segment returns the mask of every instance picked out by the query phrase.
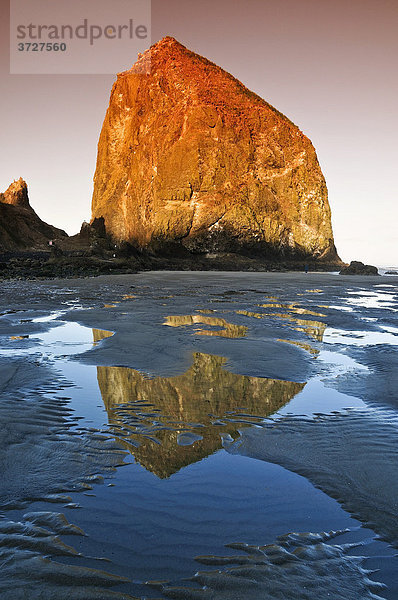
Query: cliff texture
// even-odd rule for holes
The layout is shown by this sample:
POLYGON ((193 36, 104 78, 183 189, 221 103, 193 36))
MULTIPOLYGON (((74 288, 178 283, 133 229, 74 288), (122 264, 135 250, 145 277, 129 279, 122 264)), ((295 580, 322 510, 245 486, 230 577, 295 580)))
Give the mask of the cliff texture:
POLYGON ((92 218, 104 217, 107 230, 115 240, 131 242, 141 248, 167 246, 167 242, 177 242, 190 251, 203 253, 230 252, 257 254, 265 257, 310 258, 332 261, 338 260, 334 244, 326 185, 312 143, 290 120, 218 66, 190 51, 172 38, 166 37, 144 53, 130 70, 119 74, 114 85, 99 141, 92 207, 92 218), (149 75, 139 74, 145 61, 150 62, 149 75))
POLYGON ((42 221, 38 216, 29 203, 27 183, 21 178, 13 182, 5 192, 0 194, 0 251, 3 252, 46 248, 50 239, 58 238, 68 236, 65 232, 50 225, 42 221))

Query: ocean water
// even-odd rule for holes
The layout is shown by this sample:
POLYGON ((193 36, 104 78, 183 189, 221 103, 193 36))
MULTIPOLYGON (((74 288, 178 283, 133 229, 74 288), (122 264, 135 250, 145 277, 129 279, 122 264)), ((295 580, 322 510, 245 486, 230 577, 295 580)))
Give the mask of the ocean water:
POLYGON ((378 266, 378 270, 380 275, 388 277, 395 276, 393 273, 398 273, 398 266, 388 266, 382 265, 384 266, 378 266))
POLYGON ((256 598, 398 598, 397 558, 398 436, 396 362, 398 341, 398 301, 397 278, 346 279, 335 275, 317 274, 189 273, 153 273, 63 282, 5 283, 0 315, 1 451, 0 589, 2 598, 256 598))

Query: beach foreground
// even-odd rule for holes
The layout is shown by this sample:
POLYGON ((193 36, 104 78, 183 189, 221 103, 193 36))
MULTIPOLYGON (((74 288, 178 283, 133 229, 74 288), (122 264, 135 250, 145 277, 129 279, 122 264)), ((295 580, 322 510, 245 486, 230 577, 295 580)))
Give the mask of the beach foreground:
POLYGON ((161 272, 79 279, 43 281, 3 281, 0 305, 1 449, 0 591, 2 598, 216 598, 387 598, 397 598, 398 494, 398 277, 355 277, 324 273, 161 272))

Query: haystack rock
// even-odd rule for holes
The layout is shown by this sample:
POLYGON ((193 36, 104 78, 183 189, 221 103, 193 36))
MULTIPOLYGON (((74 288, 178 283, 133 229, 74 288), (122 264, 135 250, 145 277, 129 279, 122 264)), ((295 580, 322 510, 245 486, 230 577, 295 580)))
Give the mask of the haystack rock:
POLYGON ((130 70, 120 73, 113 87, 99 142, 92 207, 92 218, 104 218, 107 231, 117 241, 128 241, 139 247, 161 248, 169 242, 177 242, 192 252, 206 253, 229 252, 258 255, 267 258, 306 258, 339 262, 334 244, 326 185, 312 143, 290 120, 220 67, 192 52, 171 37, 166 37, 142 54, 130 70), (149 75, 142 74, 145 61, 149 68, 149 75))
POLYGON ((46 249, 49 239, 68 237, 65 232, 50 225, 42 221, 30 205, 28 195, 28 190, 26 182, 22 178, 13 182, 4 193, 0 193, 0 252, 31 250, 32 249, 46 249))

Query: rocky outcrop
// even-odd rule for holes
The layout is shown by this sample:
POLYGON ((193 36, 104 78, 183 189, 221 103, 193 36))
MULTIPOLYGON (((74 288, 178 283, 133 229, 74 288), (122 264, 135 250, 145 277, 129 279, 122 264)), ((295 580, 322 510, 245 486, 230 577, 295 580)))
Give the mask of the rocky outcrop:
POLYGON ((28 191, 26 182, 21 178, 18 180, 13 182, 4 193, 0 194, 0 203, 6 204, 14 206, 18 206, 26 208, 30 208, 28 196, 28 191))
POLYGON ((359 261, 352 261, 349 265, 344 267, 340 272, 341 275, 379 275, 377 267, 370 265, 366 265, 359 261))
POLYGON ((29 203, 27 183, 22 178, 13 182, 5 192, 0 194, 0 252, 18 251, 48 248, 48 243, 49 239, 63 238, 67 236, 65 232, 50 225, 42 221, 35 212, 29 203))
POLYGON ((218 66, 190 51, 172 38, 166 37, 144 53, 130 70, 119 74, 113 88, 99 142, 92 206, 92 219, 104 217, 107 232, 117 241, 127 241, 141 248, 152 248, 162 253, 169 245, 173 253, 182 248, 195 253, 238 253, 270 259, 303 258, 339 262, 334 244, 326 185, 311 141, 286 117, 218 66), (141 74, 146 61, 150 67, 148 76, 141 74))

